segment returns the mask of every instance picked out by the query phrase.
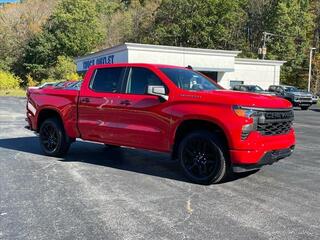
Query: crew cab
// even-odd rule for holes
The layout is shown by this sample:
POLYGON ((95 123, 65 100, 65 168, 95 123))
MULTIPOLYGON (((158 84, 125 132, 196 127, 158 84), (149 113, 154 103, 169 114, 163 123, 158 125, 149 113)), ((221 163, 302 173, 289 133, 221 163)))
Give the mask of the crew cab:
POLYGON ((274 93, 278 96, 288 100, 289 101, 296 107, 300 107, 303 110, 308 110, 308 109, 313 103, 312 94, 303 91, 293 86, 281 85, 272 85, 269 87, 269 91, 274 93))
POLYGON ((166 65, 144 64, 127 64, 94 65, 90 67, 78 88, 55 88, 27 89, 27 117, 28 127, 39 134, 40 146, 45 154, 51 156, 61 156, 67 153, 70 146, 77 138, 102 143, 109 147, 130 147, 162 152, 171 153, 172 159, 178 160, 186 176, 196 183, 207 184, 220 182, 233 172, 248 171, 258 169, 264 165, 273 163, 290 155, 293 151, 295 143, 295 134, 292 125, 294 116, 291 102, 277 97, 225 90, 212 80, 197 72, 186 68, 166 65))

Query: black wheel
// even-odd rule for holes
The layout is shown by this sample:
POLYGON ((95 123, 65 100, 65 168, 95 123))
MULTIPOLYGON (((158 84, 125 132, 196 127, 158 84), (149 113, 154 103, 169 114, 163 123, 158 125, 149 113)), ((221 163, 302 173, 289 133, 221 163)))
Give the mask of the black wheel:
POLYGON ((301 110, 308 110, 309 108, 309 106, 303 106, 302 105, 301 110))
POLYGON ((192 181, 201 184, 206 184, 217 183, 223 180, 227 175, 228 169, 226 147, 216 134, 210 133, 206 131, 196 131, 186 136, 182 141, 179 146, 179 158, 180 164, 186 176, 192 181))
POLYGON ((66 134, 63 126, 59 120, 55 118, 50 118, 45 120, 42 124, 40 128, 39 134, 40 144, 42 149, 46 155, 53 156, 61 156, 67 153, 69 149, 70 145, 72 141, 71 140, 66 134))

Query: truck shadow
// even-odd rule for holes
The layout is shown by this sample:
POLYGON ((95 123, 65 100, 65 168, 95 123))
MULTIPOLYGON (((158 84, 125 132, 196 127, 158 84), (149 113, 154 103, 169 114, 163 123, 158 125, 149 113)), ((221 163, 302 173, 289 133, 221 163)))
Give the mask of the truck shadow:
MULTIPOLYGON (((169 154, 159 153, 135 149, 125 148, 108 149, 104 145, 96 143, 78 141, 72 145, 67 155, 61 158, 53 158, 44 156, 40 147, 39 142, 37 137, 22 137, 16 138, 0 139, 0 147, 21 152, 39 155, 48 158, 48 162, 54 159, 65 162, 80 162, 108 167, 121 170, 128 171, 165 178, 186 182, 190 182, 183 174, 180 169, 179 164, 175 161, 171 160, 169 154)), ((253 172, 235 174, 229 181, 234 181, 238 179, 246 177, 252 174, 253 172)))

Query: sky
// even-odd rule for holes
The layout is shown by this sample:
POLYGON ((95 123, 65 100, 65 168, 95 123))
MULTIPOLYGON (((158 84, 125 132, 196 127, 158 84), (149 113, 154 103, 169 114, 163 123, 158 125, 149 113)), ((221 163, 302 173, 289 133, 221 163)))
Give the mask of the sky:
POLYGON ((0 0, 0 3, 4 3, 13 2, 17 2, 19 0, 0 0))

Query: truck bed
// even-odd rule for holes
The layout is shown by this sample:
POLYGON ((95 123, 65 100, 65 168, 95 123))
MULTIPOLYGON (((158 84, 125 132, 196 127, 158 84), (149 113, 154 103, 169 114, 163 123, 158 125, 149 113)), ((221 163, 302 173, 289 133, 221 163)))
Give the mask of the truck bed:
POLYGON ((69 136, 74 137, 78 137, 79 135, 77 128, 77 105, 79 93, 79 89, 74 87, 66 86, 49 86, 51 87, 35 88, 28 88, 27 93, 27 120, 32 130, 39 131, 39 124, 37 120, 41 114, 46 115, 50 114, 50 110, 54 111, 59 113, 62 118, 65 129, 69 136))

